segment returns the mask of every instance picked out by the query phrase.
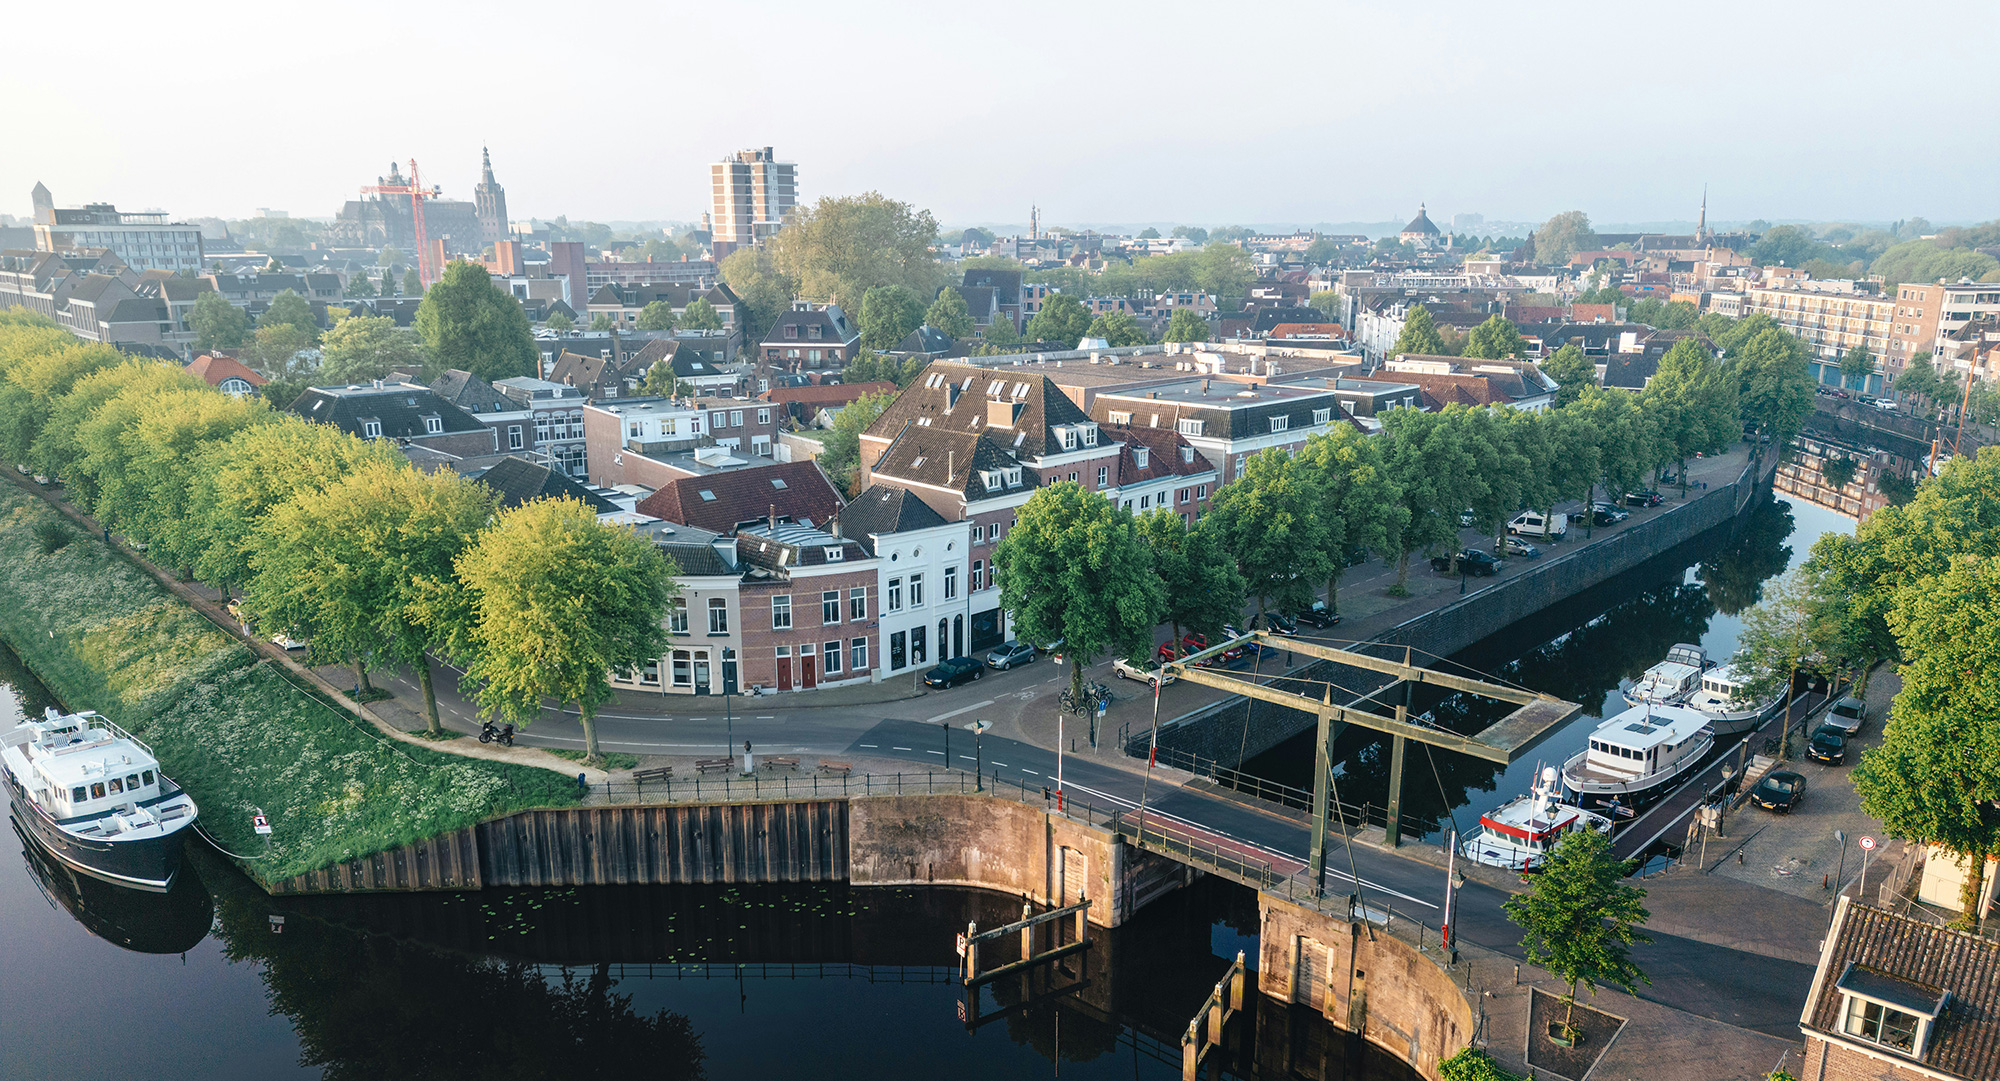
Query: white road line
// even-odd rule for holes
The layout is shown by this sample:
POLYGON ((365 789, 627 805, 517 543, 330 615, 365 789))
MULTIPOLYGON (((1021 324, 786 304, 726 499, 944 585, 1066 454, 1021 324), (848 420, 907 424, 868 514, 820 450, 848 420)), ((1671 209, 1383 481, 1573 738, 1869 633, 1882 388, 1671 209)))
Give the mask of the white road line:
POLYGON ((926 753, 942 756, 944 755, 944 752, 936 750, 927 750, 926 753))
POLYGON ((972 760, 977 761, 973 756, 960 755, 961 760, 972 760))
POLYGON ((936 724, 965 713, 986 707, 994 704, 994 700, 985 700, 928 718, 924 723, 936 724))
POLYGON ((767 720, 771 720, 776 719, 774 715, 757 715, 754 719, 767 720))
POLYGON ((1023 767, 1021 772, 1036 776, 1042 776, 1036 771, 1023 767))
POLYGON ((858 747, 870 749, 877 749, 879 745, 867 744, 857 744, 858 747))
POLYGON ((1009 764, 1002 762, 996 761, 995 765, 998 767, 1007 768, 1012 768, 1009 764))
POLYGON ((891 750, 898 751, 911 751, 913 748, 901 746, 892 746, 891 750))

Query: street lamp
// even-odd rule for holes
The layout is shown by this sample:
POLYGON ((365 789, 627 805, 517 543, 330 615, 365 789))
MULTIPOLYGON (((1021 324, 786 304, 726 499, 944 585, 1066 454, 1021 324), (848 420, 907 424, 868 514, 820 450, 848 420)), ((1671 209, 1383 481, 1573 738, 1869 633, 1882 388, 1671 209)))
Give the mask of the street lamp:
POLYGON ((975 720, 966 725, 967 729, 975 735, 975 791, 983 790, 983 733, 991 727, 990 722, 983 720, 975 720))
POLYGON ((1456 949, 1452 934, 1452 923, 1455 916, 1455 893, 1465 885, 1466 879, 1455 867, 1455 859, 1458 846, 1456 831, 1452 830, 1449 835, 1447 851, 1447 887, 1441 925, 1441 947, 1447 951, 1448 963, 1456 963, 1456 949))

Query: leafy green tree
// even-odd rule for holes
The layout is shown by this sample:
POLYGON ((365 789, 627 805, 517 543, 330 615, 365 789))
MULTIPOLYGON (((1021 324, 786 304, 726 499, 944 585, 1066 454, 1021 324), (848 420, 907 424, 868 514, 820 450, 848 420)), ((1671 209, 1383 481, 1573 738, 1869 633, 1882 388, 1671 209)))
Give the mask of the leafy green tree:
POLYGON ((1682 301, 1663 301, 1656 298, 1648 298, 1634 302, 1630 305, 1626 316, 1628 320, 1661 329, 1681 329, 1693 327, 1698 323, 1699 312, 1693 304, 1682 301))
POLYGON ((1575 253, 1596 248, 1599 242, 1587 215, 1581 211, 1572 210, 1556 214, 1541 225, 1532 236, 1536 261, 1542 264, 1558 266, 1567 264, 1575 253))
POLYGON ((320 377, 332 384, 364 383, 386 377, 391 371, 402 370, 419 372, 426 383, 438 373, 433 370, 421 340, 413 329, 397 327, 393 319, 386 317, 354 316, 340 322, 325 334, 321 347, 320 377))
POLYGON ((1383 469, 1400 494, 1407 521, 1400 535, 1397 581, 1391 592, 1406 596, 1410 557, 1414 552, 1448 550, 1458 545, 1458 514, 1484 495, 1484 482, 1477 474, 1477 460, 1463 442, 1461 426, 1448 419, 1447 414, 1397 408, 1381 418, 1387 442, 1383 453, 1383 469))
POLYGON ((487 381, 535 374, 539 357, 525 311, 518 301, 495 286, 484 266, 456 260, 446 267, 443 277, 425 294, 415 319, 416 328, 435 363, 443 370, 458 369, 467 371, 487 381))
POLYGON ((1440 355, 1444 353, 1445 345, 1432 316, 1423 305, 1414 305, 1408 309, 1402 329, 1388 353, 1392 356, 1409 354, 1422 355, 1440 355))
POLYGON ((688 304, 683 311, 680 323, 681 329, 706 332, 719 332, 725 328, 720 315, 709 301, 704 297, 697 297, 688 304))
MULTIPOLYGON (((97 480, 98 464, 85 462, 90 450, 84 443, 84 430, 112 401, 124 398, 121 408, 176 389, 204 388, 206 384, 178 367, 140 359, 130 359, 115 366, 101 368, 76 380, 69 392, 51 401, 47 418, 30 449, 29 460, 35 471, 63 478, 72 502, 88 511, 95 509, 99 491, 97 480)), ((115 430, 106 442, 109 448, 118 438, 115 430)))
POLYGON ((1393 481, 1388 477, 1382 458, 1382 444, 1343 423, 1326 433, 1310 436, 1298 456, 1298 467, 1316 488, 1322 527, 1319 536, 1326 576, 1328 612, 1338 614, 1338 584, 1354 553, 1367 550, 1386 551, 1397 545, 1410 516, 1393 481))
POLYGON ((1155 239, 1159 239, 1161 235, 1157 228, 1148 226, 1137 235, 1137 239, 1148 240, 1155 239))
POLYGON ((955 340, 971 338, 975 331, 975 322, 971 315, 961 292, 956 288, 948 286, 942 289, 924 314, 923 323, 936 329, 955 340))
POLYGON ((1014 346, 1020 344, 1022 339, 1017 329, 1012 315, 1004 311, 995 312, 982 334, 985 343, 991 346, 1014 346))
POLYGON ((250 329, 250 322, 246 313, 216 292, 208 291, 198 296, 187 317, 188 326, 196 334, 195 347, 198 351, 231 350, 241 347, 250 329))
MULTIPOLYGON (((121 532, 153 524, 145 517, 151 509, 145 477, 134 463, 150 451, 134 434, 143 420, 181 392, 213 393, 212 388, 184 372, 150 362, 140 362, 165 373, 129 373, 122 368, 107 369, 81 381, 64 403, 83 394, 94 396, 100 379, 107 380, 111 393, 73 428, 77 457, 65 477, 73 499, 78 499, 106 526, 121 532)), ((44 436, 58 430, 52 422, 44 436)))
POLYGON ((1558 390, 1554 406, 1561 408, 1575 402, 1586 389, 1596 384, 1596 369, 1576 343, 1566 343, 1550 358, 1539 365, 1543 373, 1558 383, 1558 390))
POLYGON ((1523 356, 1526 352, 1525 343, 1514 324, 1499 315, 1494 315, 1471 332, 1464 356, 1485 359, 1501 359, 1523 356))
POLYGON ((258 321, 259 329, 288 325, 299 327, 310 343, 318 342, 319 328, 310 304, 293 290, 287 289, 282 291, 274 298, 258 321))
POLYGON ((275 418, 264 401, 255 397, 236 398, 205 387, 166 392, 151 399, 137 413, 135 422, 123 437, 129 457, 129 478, 136 500, 119 514, 127 534, 152 546, 153 559, 163 566, 192 570, 201 552, 195 545, 203 538, 185 528, 199 508, 192 503, 203 451, 209 444, 222 442, 246 429, 271 423, 275 418))
POLYGON ((1527 959, 1566 984, 1564 1030, 1570 1032, 1577 987, 1593 990, 1602 983, 1636 995, 1637 983, 1652 983, 1630 959, 1630 946, 1653 941, 1637 929, 1650 915, 1642 905, 1647 891, 1624 883, 1630 863, 1613 858, 1609 836, 1595 830, 1572 830, 1560 840, 1527 890, 1508 899, 1503 906, 1508 918, 1524 929, 1523 947, 1527 959))
POLYGON ((1869 267, 1869 273, 1883 276, 1886 289, 1891 290, 1906 282, 1956 281, 1962 277, 1977 281, 2000 281, 2000 261, 1983 252, 1969 249, 1949 249, 1932 240, 1916 239, 1887 248, 1869 267))
POLYGON ((1150 338, 1130 312, 1114 311, 1099 315, 1089 327, 1086 336, 1105 339, 1113 348, 1150 344, 1150 338))
POLYGON ((407 262, 406 258, 400 250, 393 246, 385 246, 379 254, 377 265, 383 268, 391 268, 402 265, 407 262))
POLYGON ((1321 313, 1326 322, 1338 322, 1342 308, 1342 299, 1340 294, 1333 290, 1322 290, 1311 294, 1309 302, 1310 306, 1321 313))
POLYGON ((1665 460, 1678 461, 1685 488, 1685 462, 1697 452, 1720 452, 1740 437, 1741 427, 1736 384, 1697 340, 1684 337, 1668 350, 1641 396, 1642 407, 1657 419, 1668 452, 1665 460))
POLYGON ((1864 344, 1857 344, 1843 354, 1839 367, 1844 386, 1865 390, 1867 376, 1874 372, 1875 364, 1873 356, 1864 344))
POLYGON ((601 312, 593 315, 589 327, 590 331, 600 333, 612 331, 617 329, 617 321, 610 314, 601 312))
POLYGON ((652 396, 683 398, 692 396, 693 388, 675 374, 670 361, 659 361, 646 368, 641 385, 641 393, 652 396))
MULTIPOLYGON (((738 299, 736 306, 737 318, 746 342, 760 342, 782 314, 789 310, 797 284, 777 268, 764 246, 735 250, 722 260, 719 269, 724 280, 738 299)), ((682 325, 688 326, 691 313, 684 311, 682 325)))
POLYGON ((1212 243, 1193 253, 1182 253, 1192 255, 1192 272, 1196 288, 1210 293, 1226 301, 1236 301, 1244 296, 1251 282, 1256 281, 1257 273, 1247 250, 1232 244, 1212 243))
POLYGON ((1474 511, 1475 524, 1500 544, 1506 523, 1521 506, 1539 506, 1546 495, 1546 478, 1534 470, 1537 464, 1521 451, 1516 438, 1526 432, 1508 424, 1499 413, 1485 409, 1447 411, 1447 424, 1456 429, 1461 444, 1474 459, 1478 483, 1468 485, 1470 497, 1464 505, 1474 511))
POLYGON ((1856 475, 1857 465, 1853 459, 1837 455, 1822 462, 1821 472, 1829 487, 1838 490, 1845 489, 1852 481, 1856 475))
POLYGON ((636 324, 638 331, 670 331, 676 328, 677 318, 671 304, 665 300, 649 302, 641 311, 636 324))
POLYGON ((1251 456, 1236 479, 1216 490, 1203 523, 1211 527, 1223 549, 1233 557, 1259 613, 1274 607, 1301 607, 1310 603, 1317 584, 1330 578, 1330 553, 1342 547, 1338 541, 1328 544, 1329 535, 1344 535, 1343 523, 1331 517, 1315 472, 1275 446, 1251 456))
POLYGON ((319 358, 313 350, 313 341, 310 333, 293 323, 282 322, 271 325, 259 327, 254 336, 239 353, 239 360, 275 381, 301 380, 316 374, 319 369, 319 358))
POLYGON ((1788 443, 1801 429, 1805 418, 1812 410, 1813 391, 1807 363, 1807 348, 1794 336, 1775 325, 1731 347, 1729 367, 1737 379, 1740 411, 1744 420, 1781 444, 1788 443))
POLYGON ((1074 483, 1062 482, 1037 490, 1026 502, 993 557, 995 580, 1000 586, 1002 607, 1012 613, 1015 637, 1034 642, 1063 641, 1062 651, 1070 660, 1071 692, 1081 698, 1084 670, 1112 649, 1126 656, 1145 655, 1166 605, 1163 586, 1152 569, 1152 557, 1131 515, 1113 506, 1109 500, 1074 483))
POLYGON ((922 324, 924 308, 916 293, 900 284, 885 284, 868 289, 861 301, 858 325, 863 346, 881 351, 893 349, 908 334, 922 324))
POLYGON ((1026 334, 1030 341, 1058 343, 1063 349, 1073 349, 1088 332, 1092 319, 1091 314, 1076 297, 1064 294, 1055 294, 1048 297, 1027 327, 1026 334))
MULTIPOLYGON (((1171 628, 1174 642, 1182 641, 1184 629, 1200 633, 1210 640, 1218 640, 1224 625, 1238 617, 1246 586, 1206 515, 1192 530, 1180 515, 1162 507, 1147 512, 1136 519, 1139 536, 1151 554, 1152 568, 1163 586, 1164 618, 1171 628)), ((1155 665, 1152 657, 1142 654, 1133 658, 1150 668, 1155 665)))
POLYGON ((1185 238, 1197 245, 1206 245, 1209 239, 1209 232, 1206 228, 1191 226, 1174 226, 1171 235, 1178 238, 1185 238))
POLYGON ((543 325, 547 329, 563 333, 568 333, 574 329, 574 320, 569 316, 561 312, 556 312, 549 315, 543 325))
POLYGON ((602 763, 595 723, 596 710, 611 695, 610 674, 628 673, 661 656, 670 641, 663 624, 670 600, 679 592, 674 561, 628 526, 601 525, 586 505, 568 499, 542 499, 500 512, 455 563, 457 591, 448 585, 432 588, 418 617, 447 651, 466 660, 464 684, 476 697, 482 716, 500 715, 524 725, 540 715, 544 699, 574 703, 582 716, 587 763, 602 763))
POLYGON ((821 469, 844 494, 855 495, 856 478, 859 462, 859 437, 897 397, 896 393, 886 391, 878 394, 863 395, 840 410, 824 441, 824 450, 817 460, 821 469))
MULTIPOLYGON (((1650 419, 1639 409, 1634 397, 1626 391, 1592 387, 1565 412, 1574 413, 1580 418, 1583 432, 1594 446, 1598 473, 1592 480, 1601 480, 1607 488, 1607 497, 1615 502, 1620 493, 1636 489, 1641 476, 1650 463, 1651 447, 1654 440, 1650 419)), ((1585 493, 1594 500, 1594 486, 1585 493)))
POLYGON ((405 296, 425 296, 426 290, 418 271, 416 267, 411 267, 403 274, 401 286, 401 294, 405 296))
POLYGON ((444 643, 439 631, 424 621, 429 598, 453 578, 455 562, 494 515, 498 497, 489 489, 449 470, 425 471, 377 460, 363 463, 328 487, 307 489, 269 511, 259 523, 252 561, 255 578, 248 595, 248 610, 274 626, 307 630, 314 659, 325 664, 353 658, 360 675, 370 659, 413 669, 423 689, 428 730, 435 735, 441 731, 429 653, 444 643))
POLYGON ((800 207, 768 244, 772 264, 796 284, 799 296, 838 303, 851 310, 862 303, 866 292, 877 285, 900 284, 919 296, 930 295, 941 281, 942 271, 932 250, 937 240, 937 225, 931 214, 872 191, 858 196, 826 197, 809 207, 800 207))
POLYGON ((1163 341, 1183 343, 1208 341, 1210 335, 1210 329, 1206 321, 1193 308, 1183 307, 1176 307, 1171 315, 1163 336, 1163 341))
POLYGON ((17 464, 32 461, 33 449, 56 402, 68 394, 77 382, 90 374, 127 363, 130 357, 112 346, 82 342, 49 323, 46 335, 32 331, 9 344, 13 351, 0 362, 5 365, 5 378, 0 380, 0 460, 17 464))
POLYGON ((377 292, 372 281, 366 273, 356 273, 350 276, 344 291, 345 296, 351 298, 368 298, 376 296, 377 292))

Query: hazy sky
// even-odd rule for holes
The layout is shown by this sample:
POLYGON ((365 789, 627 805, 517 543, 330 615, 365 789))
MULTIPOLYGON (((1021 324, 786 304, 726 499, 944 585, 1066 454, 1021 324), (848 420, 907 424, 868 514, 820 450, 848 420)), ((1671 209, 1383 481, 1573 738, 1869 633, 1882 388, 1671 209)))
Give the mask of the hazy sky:
POLYGON ((901 3, 436 3, 258 4, 193 0, 183 4, 94 3, 86 20, 64 4, 25 4, 11 12, 0 94, 14 106, 0 173, 0 211, 26 216, 37 179, 65 206, 97 200, 184 215, 246 216, 260 206, 325 217, 396 161, 415 157, 448 197, 468 198, 486 143, 515 218, 692 219, 707 207, 707 164, 738 148, 769 145, 798 166, 804 198, 874 189, 932 210, 945 225, 1023 221, 1037 203, 1046 222, 1263 223, 1406 219, 1423 200, 1441 223, 1458 211, 1524 221, 1579 207, 1599 222, 1691 218, 1705 182, 1715 218, 1984 220, 2000 216, 2000 133, 1984 96, 2000 34, 2000 3, 1454 3, 901 3))

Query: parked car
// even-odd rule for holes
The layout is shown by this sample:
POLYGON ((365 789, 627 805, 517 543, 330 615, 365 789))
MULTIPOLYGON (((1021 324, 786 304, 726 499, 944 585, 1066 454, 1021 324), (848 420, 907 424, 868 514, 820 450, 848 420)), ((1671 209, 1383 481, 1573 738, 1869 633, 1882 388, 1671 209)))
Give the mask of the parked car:
POLYGON ((1476 522, 1476 515, 1474 511, 1469 508, 1460 512, 1458 516, 1458 522, 1461 528, 1470 528, 1474 526, 1476 522))
POLYGON ((1657 507, 1663 503, 1663 496, 1656 489, 1624 493, 1624 501, 1627 506, 1634 507, 1657 507))
POLYGON ((1787 814, 1795 807, 1805 791, 1806 781, 1802 775, 1792 771, 1778 771, 1766 775, 1751 792, 1750 801, 1765 809, 1787 814))
MULTIPOLYGON (((1195 651, 1184 646, 1177 649, 1173 643, 1162 643, 1156 648, 1155 659, 1162 664, 1176 661, 1189 655, 1195 651)), ((1211 667, 1214 662, 1214 658, 1205 658, 1191 662, 1196 667, 1211 667)))
POLYGON ((1565 516, 1551 514, 1545 515, 1542 511, 1526 510, 1516 515, 1507 525, 1506 532, 1511 535, 1528 536, 1553 541, 1561 540, 1566 534, 1568 524, 1565 516))
POLYGON ((1323 628, 1337 625, 1342 619, 1337 613, 1330 612, 1324 601, 1316 601, 1308 607, 1295 610, 1289 614, 1296 624, 1307 624, 1317 628, 1323 628))
POLYGON ((1508 536, 1503 539, 1499 548, 1502 555, 1517 555, 1530 559, 1538 558, 1543 553, 1536 546, 1517 536, 1508 536))
POLYGON ((1841 730, 1829 724, 1822 724, 1809 738, 1806 750, 1809 757, 1820 762, 1837 765, 1844 762, 1846 738, 1841 730))
POLYGON ((1297 624, 1291 617, 1276 611, 1267 611, 1261 613, 1265 628, 1271 632, 1283 636, 1295 636, 1300 632, 1297 624))
POLYGON ((977 680, 981 678, 984 670, 980 663, 968 657, 956 657, 945 660, 924 675, 925 686, 936 688, 947 688, 969 680, 977 680))
POLYGON ((1858 733, 1864 724, 1866 715, 1866 705, 1859 699, 1849 695, 1836 701, 1823 723, 1824 727, 1831 727, 1850 737, 1858 733))
POLYGON ((1475 577, 1492 576, 1497 574, 1502 564, 1495 556, 1477 549, 1466 549, 1458 554, 1433 557, 1431 563, 1433 570, 1442 573, 1450 573, 1460 571, 1475 577))
MULTIPOLYGON (((1183 637, 1181 645, 1189 652, 1198 652, 1210 648, 1205 636, 1198 633, 1190 632, 1183 637)), ((1221 655, 1221 659, 1225 662, 1230 662, 1241 658, 1244 654, 1243 648, 1239 646, 1225 650, 1221 655)), ((1237 637, 1236 633, 1231 633, 1229 637, 1237 637)))
POLYGON ((1019 665, 1029 663, 1036 659, 1038 652, 1035 646, 1016 640, 1009 640, 989 652, 985 658, 985 664, 989 667, 1004 671, 1019 665))
MULTIPOLYGON (((1121 658, 1113 661, 1113 673, 1116 678, 1136 680, 1146 682, 1150 685, 1160 685, 1161 670, 1145 668, 1140 662, 1121 658)), ((1164 682, 1167 686, 1176 681, 1178 677, 1170 673, 1165 673, 1164 682)))
MULTIPOLYGON (((1224 637, 1229 638, 1235 638, 1243 636, 1246 632, 1232 624, 1226 624, 1223 629, 1224 637)), ((1263 648, 1259 642, 1253 641, 1244 643, 1241 649, 1243 653, 1252 654, 1261 653, 1263 648)))
POLYGON ((280 633, 272 636, 271 641, 288 652, 306 649, 307 643, 284 633, 280 633))

